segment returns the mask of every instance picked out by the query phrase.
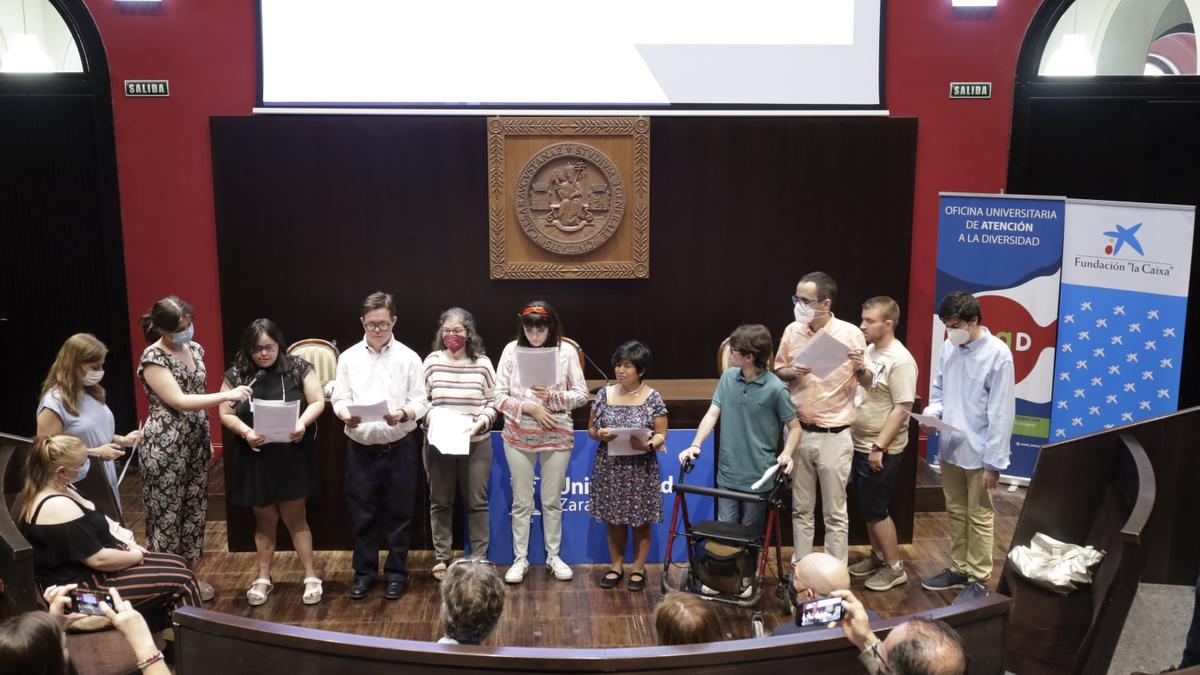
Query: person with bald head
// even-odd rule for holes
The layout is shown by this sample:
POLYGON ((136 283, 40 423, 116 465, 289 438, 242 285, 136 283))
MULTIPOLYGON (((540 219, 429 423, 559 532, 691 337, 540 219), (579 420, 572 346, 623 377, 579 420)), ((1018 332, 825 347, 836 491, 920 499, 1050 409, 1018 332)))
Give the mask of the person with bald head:
POLYGON ((882 642, 871 629, 868 613, 849 590, 837 590, 831 594, 842 599, 846 614, 841 624, 845 635, 860 651, 859 659, 870 674, 885 673, 889 675, 961 675, 967 671, 968 659, 962 639, 956 631, 944 622, 921 617, 911 619, 891 630, 882 642))
MULTIPOLYGON (((851 586, 851 580, 846 564, 832 555, 822 552, 815 552, 804 556, 795 564, 792 579, 799 603, 822 596, 832 596, 837 591, 847 591, 851 586)), ((826 624, 800 625, 800 615, 797 611, 795 623, 781 624, 774 629, 773 635, 783 635, 822 629, 828 627, 826 624)), ((868 611, 868 620, 876 620, 880 618, 868 611)))

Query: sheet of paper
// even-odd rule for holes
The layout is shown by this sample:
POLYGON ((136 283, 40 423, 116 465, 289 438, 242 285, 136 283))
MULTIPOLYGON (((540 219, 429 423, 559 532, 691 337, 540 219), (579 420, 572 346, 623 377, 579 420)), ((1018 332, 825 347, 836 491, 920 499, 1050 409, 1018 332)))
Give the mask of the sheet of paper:
POLYGON ((910 416, 921 424, 925 426, 934 428, 939 431, 945 431, 958 432, 961 430, 943 421, 937 417, 909 412, 910 416))
POLYGON ((427 439, 429 444, 433 446, 444 455, 469 455, 471 430, 475 423, 474 419, 468 415, 441 407, 433 407, 427 415, 428 434, 427 439))
POLYGON ((811 369, 813 376, 819 379, 823 379, 848 360, 848 353, 851 349, 826 332, 818 332, 802 351, 792 357, 793 363, 806 366, 811 369))
POLYGON ((638 450, 633 448, 631 442, 631 437, 636 437, 644 441, 648 441, 651 435, 651 430, 643 428, 617 428, 608 430, 613 433, 618 437, 607 442, 607 448, 609 456, 634 455, 638 455, 645 454, 646 450, 638 450))
POLYGON ((779 468, 779 464, 776 463, 767 468, 762 477, 752 485, 751 490, 757 490, 763 486, 775 475, 779 468))
POLYGON ((548 387, 554 385, 557 381, 557 348, 534 348, 517 346, 515 351, 519 382, 521 386, 526 387, 543 386, 548 387))
POLYGON ((375 403, 358 405, 354 404, 347 405, 347 412, 352 417, 359 417, 362 422, 370 422, 383 421, 385 415, 390 412, 387 405, 386 401, 380 401, 375 403))
POLYGON ((265 437, 267 443, 279 443, 290 442, 290 437, 294 430, 299 417, 300 401, 294 401, 285 402, 256 399, 252 401, 253 427, 255 433, 265 437))

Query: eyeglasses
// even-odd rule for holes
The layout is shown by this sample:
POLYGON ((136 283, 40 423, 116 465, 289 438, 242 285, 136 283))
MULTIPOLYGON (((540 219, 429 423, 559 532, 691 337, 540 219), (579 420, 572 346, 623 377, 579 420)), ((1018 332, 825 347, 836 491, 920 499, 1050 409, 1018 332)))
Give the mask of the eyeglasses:
POLYGON ((364 327, 367 331, 376 332, 380 332, 390 330, 393 322, 376 322, 368 323, 364 322, 364 327))
POLYGON ((793 304, 798 304, 802 303, 806 305, 810 305, 816 302, 820 302, 820 299, 809 299, 801 297, 795 294, 791 296, 793 304))
POLYGON ((443 334, 464 336, 468 333, 465 328, 443 328, 442 330, 443 334))
POLYGON ((257 354, 261 353, 270 354, 275 353, 278 349, 278 345, 273 343, 269 344, 252 346, 250 350, 252 354, 257 354))
POLYGON ((736 348, 731 348, 731 352, 735 352, 739 354, 744 357, 748 357, 753 356, 753 352, 742 349, 736 348))
POLYGON ((881 651, 882 641, 876 641, 870 648, 878 666, 878 673, 885 675, 889 675, 891 670, 889 665, 883 656, 881 651))

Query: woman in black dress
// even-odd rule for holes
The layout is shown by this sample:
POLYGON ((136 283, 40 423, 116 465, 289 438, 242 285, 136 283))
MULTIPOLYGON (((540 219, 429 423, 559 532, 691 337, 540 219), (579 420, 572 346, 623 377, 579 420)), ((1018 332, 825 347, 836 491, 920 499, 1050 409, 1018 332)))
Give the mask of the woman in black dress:
POLYGON ((241 438, 231 450, 237 453, 235 470, 226 491, 233 502, 253 508, 255 515, 255 543, 258 556, 258 576, 247 591, 247 600, 252 607, 265 603, 273 587, 270 572, 278 523, 281 518, 289 532, 297 554, 305 570, 303 604, 319 603, 323 594, 322 580, 317 576, 313 559, 312 536, 306 520, 305 499, 318 491, 319 475, 314 446, 315 422, 324 408, 324 399, 318 377, 309 362, 286 353, 286 342, 278 326, 270 319, 256 319, 244 331, 237 356, 224 376, 223 390, 245 385, 253 388, 253 399, 279 402, 300 401, 300 415, 287 442, 270 442, 253 430, 254 420, 250 404, 224 405, 220 407, 222 424, 241 438))

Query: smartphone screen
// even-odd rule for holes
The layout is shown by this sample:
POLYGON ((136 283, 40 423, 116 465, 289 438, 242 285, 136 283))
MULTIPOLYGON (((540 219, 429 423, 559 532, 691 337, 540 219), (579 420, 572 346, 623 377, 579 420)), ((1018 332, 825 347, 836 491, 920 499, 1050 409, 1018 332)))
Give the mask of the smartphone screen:
POLYGON ((840 598, 832 597, 818 597, 800 603, 797 608, 797 613, 801 626, 806 626, 829 623, 839 621, 844 617, 844 607, 840 598))
POLYGON ((92 615, 104 615, 99 605, 102 601, 112 607, 112 596, 106 592, 83 589, 74 589, 70 591, 70 595, 73 599, 74 611, 85 614, 92 615))

